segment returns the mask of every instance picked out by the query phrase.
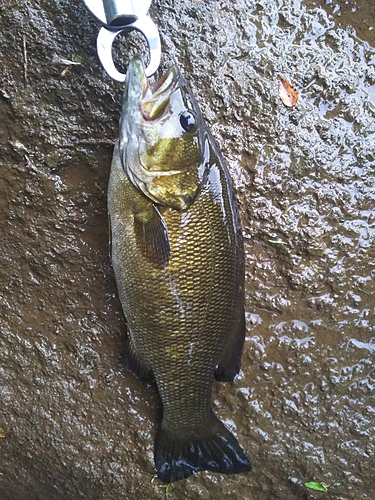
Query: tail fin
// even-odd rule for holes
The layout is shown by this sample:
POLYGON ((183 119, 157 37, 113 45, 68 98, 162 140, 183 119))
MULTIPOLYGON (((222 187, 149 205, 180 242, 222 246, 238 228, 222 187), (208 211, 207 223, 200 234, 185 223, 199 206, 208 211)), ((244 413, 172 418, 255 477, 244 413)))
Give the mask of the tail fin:
POLYGON ((203 430, 189 435, 185 433, 170 432, 160 427, 155 442, 155 465, 158 477, 167 484, 186 478, 199 471, 206 470, 228 474, 248 471, 252 468, 248 457, 233 435, 212 412, 211 418, 203 430))

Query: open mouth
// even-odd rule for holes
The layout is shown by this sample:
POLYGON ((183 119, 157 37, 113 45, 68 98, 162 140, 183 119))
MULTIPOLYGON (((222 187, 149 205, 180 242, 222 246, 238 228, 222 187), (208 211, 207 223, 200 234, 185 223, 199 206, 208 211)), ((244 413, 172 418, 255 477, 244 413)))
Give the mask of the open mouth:
POLYGON ((149 121, 154 120, 162 116, 169 102, 171 93, 172 93, 178 81, 179 72, 177 67, 174 64, 159 80, 150 85, 146 77, 146 83, 143 86, 143 96, 140 102, 140 110, 145 120, 149 121))

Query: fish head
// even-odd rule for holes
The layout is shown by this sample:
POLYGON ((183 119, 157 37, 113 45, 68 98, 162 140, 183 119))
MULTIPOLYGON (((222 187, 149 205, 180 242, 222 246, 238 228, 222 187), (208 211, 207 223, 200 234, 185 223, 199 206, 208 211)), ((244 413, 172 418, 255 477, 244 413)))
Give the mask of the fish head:
POLYGON ((134 57, 131 62, 126 75, 122 115, 120 122, 120 151, 123 167, 132 183, 149 198, 158 204, 181 210, 187 209, 197 197, 207 169, 209 153, 205 138, 206 127, 197 103, 187 86, 176 64, 171 66, 165 75, 154 84, 150 84, 145 74, 144 66, 140 57, 134 57))

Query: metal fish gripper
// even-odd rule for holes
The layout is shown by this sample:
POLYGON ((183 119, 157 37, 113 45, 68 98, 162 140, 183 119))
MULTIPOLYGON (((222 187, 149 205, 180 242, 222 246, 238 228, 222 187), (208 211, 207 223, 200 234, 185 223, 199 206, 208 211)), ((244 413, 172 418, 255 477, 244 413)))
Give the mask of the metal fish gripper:
POLYGON ((121 33, 129 33, 134 30, 140 32, 146 39, 149 51, 150 62, 146 69, 146 74, 148 77, 155 73, 159 66, 161 57, 161 47, 160 38, 157 27, 147 13, 152 0, 83 0, 87 8, 103 26, 99 31, 97 39, 97 49, 99 58, 105 70, 112 79, 123 83, 125 79, 125 74, 118 71, 114 64, 112 53, 112 48, 115 38, 121 33))

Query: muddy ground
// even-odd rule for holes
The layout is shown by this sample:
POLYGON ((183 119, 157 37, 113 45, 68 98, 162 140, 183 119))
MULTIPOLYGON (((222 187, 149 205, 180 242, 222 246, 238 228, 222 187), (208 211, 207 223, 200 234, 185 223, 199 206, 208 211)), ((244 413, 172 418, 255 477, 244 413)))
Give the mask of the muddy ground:
MULTIPOLYGON (((113 145, 118 133, 121 86, 107 78, 97 58, 95 44, 98 27, 79 0, 11 0, 0 7, 0 139, 0 500, 63 500, 182 499, 300 500, 309 499, 351 500, 374 499, 375 425, 375 298, 375 14, 366 1, 313 3, 295 0, 156 0, 151 13, 161 32, 163 48, 162 70, 177 59, 227 160, 237 188, 246 240, 246 311, 248 328, 241 373, 234 383, 215 385, 213 404, 216 413, 235 432, 252 459, 252 473, 234 476, 201 473, 167 489, 153 478, 153 441, 160 416, 160 403, 154 389, 146 387, 123 369, 125 325, 108 256, 106 192, 113 145), (277 75, 285 77, 301 92, 297 107, 287 109, 277 97, 277 75), (309 481, 325 482, 327 493, 310 491, 304 484, 309 481), (82 62, 63 74, 68 65, 55 63, 58 57, 82 62)), ((123 65, 142 42, 138 36, 118 42, 116 54, 123 65)))

